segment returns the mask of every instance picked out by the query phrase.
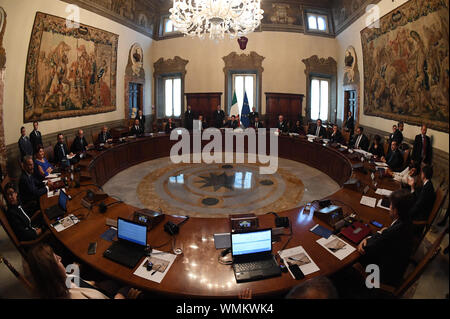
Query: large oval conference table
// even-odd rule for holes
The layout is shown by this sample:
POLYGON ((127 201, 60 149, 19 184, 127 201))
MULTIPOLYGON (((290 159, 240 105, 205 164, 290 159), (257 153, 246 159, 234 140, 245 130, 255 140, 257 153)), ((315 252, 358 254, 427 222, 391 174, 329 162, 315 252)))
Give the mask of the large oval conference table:
MULTIPOLYGON (((88 158, 81 160, 79 164, 84 173, 89 173, 93 181, 81 183, 81 188, 68 188, 68 194, 75 197, 68 204, 68 214, 76 210, 75 216, 81 214, 88 218, 58 234, 53 227, 49 227, 57 239, 81 261, 103 274, 124 284, 165 297, 182 298, 236 298, 242 289, 251 288, 254 297, 281 297, 296 285, 315 276, 330 275, 356 262, 361 255, 356 250, 341 261, 316 242, 320 237, 309 231, 314 225, 319 224, 332 230, 332 228, 314 216, 314 206, 308 214, 303 212, 303 206, 276 213, 280 216, 288 217, 292 225, 293 234, 291 239, 287 236, 280 236, 280 240, 272 245, 275 254, 289 241, 285 248, 302 246, 320 269, 301 280, 294 280, 288 272, 279 277, 244 283, 236 283, 232 266, 219 263, 218 258, 221 251, 215 249, 213 235, 217 233, 227 233, 231 231, 229 218, 191 218, 180 227, 180 232, 176 237, 176 247, 180 244, 183 248, 183 254, 177 256, 172 266, 160 284, 133 275, 135 269, 131 269, 104 258, 103 253, 112 243, 99 237, 110 228, 106 224, 106 219, 130 218, 138 208, 122 203, 111 205, 103 215, 96 206, 88 215, 87 209, 82 208, 81 200, 85 193, 78 196, 83 190, 96 189, 92 184, 104 185, 111 177, 131 166, 155 159, 169 156, 171 148, 176 142, 171 140, 166 134, 146 135, 145 137, 130 139, 124 143, 116 144, 102 151, 89 151, 88 158), (86 254, 90 242, 98 242, 97 252, 94 256, 86 254)), ((387 227, 391 222, 388 211, 377 207, 373 208, 359 204, 363 193, 343 186, 351 178, 356 178, 366 185, 372 185, 366 195, 379 199, 382 196, 376 194, 369 172, 363 173, 352 169, 353 160, 335 148, 307 140, 301 137, 279 136, 279 157, 297 161, 317 169, 328 175, 342 187, 337 192, 327 197, 342 208, 345 214, 357 213, 357 218, 367 223, 374 219, 387 227)), ((172 252, 170 237, 163 229, 164 224, 169 221, 180 223, 184 218, 166 215, 164 221, 147 233, 147 241, 151 246, 156 247, 168 242, 160 251, 172 252)), ((260 229, 275 227, 274 214, 258 215, 260 229)), ((388 177, 377 177, 378 187, 393 190, 401 186, 388 177)), ((57 203, 57 197, 49 198, 45 194, 41 199, 41 211, 57 203)), ((104 204, 116 202, 116 198, 108 197, 104 204)), ((365 167, 370 168, 373 164, 366 162, 365 167)), ((373 232, 380 230, 370 225, 373 232)), ((48 226, 52 223, 44 216, 48 226)), ((201 145, 208 144, 204 140, 201 145)), ((141 266, 141 260, 136 267, 141 266)))

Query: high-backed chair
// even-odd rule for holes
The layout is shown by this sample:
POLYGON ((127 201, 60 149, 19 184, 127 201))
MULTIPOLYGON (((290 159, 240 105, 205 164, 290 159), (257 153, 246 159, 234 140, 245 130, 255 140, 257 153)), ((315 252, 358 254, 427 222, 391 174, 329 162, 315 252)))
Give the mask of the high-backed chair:
MULTIPOLYGON (((0 208, 0 223, 4 229, 11 241, 22 255, 25 258, 27 250, 39 243, 45 239, 50 235, 49 229, 42 234, 36 239, 31 241, 20 241, 17 237, 9 224, 8 220, 6 216, 6 210, 3 204, 0 208)), ((38 211, 31 219, 36 218, 39 213, 38 211)))
POLYGON ((409 149, 407 149, 401 153, 403 153, 403 162, 401 170, 403 170, 409 165, 410 153, 411 150, 409 149))
POLYGON ((33 286, 29 280, 22 274, 17 271, 9 262, 4 256, 0 255, 0 264, 5 264, 5 265, 11 272, 25 287, 29 292, 33 294, 34 290, 33 291, 33 286))
POLYGON ((92 143, 95 144, 97 143, 99 135, 99 132, 91 132, 92 143))
POLYGON ((384 154, 387 155, 388 153, 389 148, 389 144, 386 140, 383 144, 384 150, 384 154))
POLYGON ((346 131, 347 130, 342 129, 342 135, 346 144, 348 145, 350 141, 350 132, 346 131))
POLYGON ((46 158, 50 163, 54 163, 55 158, 54 157, 54 146, 50 145, 44 148, 44 155, 46 158))

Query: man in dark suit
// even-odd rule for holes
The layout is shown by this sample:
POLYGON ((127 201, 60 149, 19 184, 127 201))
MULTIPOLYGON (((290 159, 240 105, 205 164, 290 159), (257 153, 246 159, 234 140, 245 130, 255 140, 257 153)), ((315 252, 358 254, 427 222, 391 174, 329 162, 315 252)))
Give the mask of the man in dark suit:
POLYGON ((421 179, 424 185, 419 189, 415 189, 415 184, 413 179, 409 179, 408 183, 411 187, 412 194, 414 195, 414 204, 411 210, 410 215, 413 220, 423 221, 428 219, 434 204, 436 198, 436 194, 431 180, 432 179, 433 171, 431 166, 426 165, 422 168, 421 175, 421 179))
POLYGON ((344 127, 346 131, 350 132, 350 137, 352 137, 354 133, 354 121, 351 110, 350 112, 349 110, 345 123, 344 121, 344 127))
POLYGON ((399 147, 400 147, 403 142, 403 137, 404 123, 403 121, 399 121, 397 126, 398 130, 397 130, 395 138, 398 143, 399 147))
POLYGON ((215 110, 213 114, 214 127, 218 128, 222 128, 224 124, 225 114, 220 105, 219 106, 218 104, 216 112, 215 110))
POLYGON ((333 131, 329 138, 330 139, 330 143, 333 144, 337 143, 344 144, 344 142, 345 142, 341 132, 340 132, 339 128, 337 124, 334 124, 333 127, 333 131))
POLYGON ((130 136, 140 136, 144 134, 144 130, 140 123, 138 119, 135 119, 135 123, 134 124, 130 129, 130 136))
POLYGON ((369 145, 370 144, 368 139, 366 135, 364 133, 364 128, 360 126, 356 129, 356 133, 357 133, 350 142, 350 144, 349 146, 355 149, 361 149, 365 151, 368 151, 369 145))
POLYGON ((318 119, 315 125, 311 127, 309 133, 310 135, 314 135, 320 138, 325 138, 327 137, 327 133, 325 128, 322 125, 322 120, 320 119, 318 119))
POLYGON ((431 165, 432 159, 432 148, 431 141, 430 137, 426 135, 427 131, 427 126, 422 124, 421 130, 421 134, 417 135, 414 142, 411 158, 414 163, 415 167, 419 168, 423 162, 425 165, 431 165))
POLYGON ((363 255, 360 261, 362 265, 374 264, 378 266, 380 270, 380 281, 385 284, 396 286, 402 281, 403 275, 408 265, 410 256, 412 252, 412 241, 413 235, 411 222, 409 216, 409 212, 411 207, 412 195, 405 189, 393 192, 390 197, 390 216, 393 221, 391 225, 380 230, 380 232, 368 237, 361 242, 358 247, 358 251, 363 255))
POLYGON ((288 133, 289 131, 289 129, 287 123, 284 119, 284 117, 283 115, 279 115, 278 119, 277 128, 280 134, 281 133, 288 133))
POLYGON ((252 125, 256 118, 259 118, 259 114, 256 110, 256 107, 253 107, 252 110, 253 111, 249 113, 250 125, 252 125))
POLYGON ((112 140, 112 136, 108 130, 107 126, 103 126, 102 131, 99 133, 97 141, 98 144, 102 144, 111 143, 113 139, 112 140))
POLYGON ((89 145, 85 137, 84 138, 84 134, 83 130, 79 129, 76 137, 73 142, 71 146, 71 152, 75 154, 78 154, 86 152, 88 147, 92 146, 90 145, 89 145))
POLYGON ((191 130, 193 129, 193 125, 194 115, 191 109, 191 106, 187 106, 187 111, 185 112, 184 121, 184 125, 187 130, 191 130))
POLYGON ((381 158, 381 161, 386 163, 392 171, 397 172, 401 170, 404 161, 403 160, 403 156, 400 151, 398 147, 397 141, 393 140, 391 143, 391 145, 387 155, 386 156, 381 158))
POLYGON ((37 239, 42 233, 42 229, 32 224, 31 218, 33 214, 28 214, 25 209, 21 206, 19 202, 19 197, 15 185, 9 182, 5 187, 4 194, 8 205, 8 209, 6 215, 9 224, 17 237, 19 241, 29 241, 37 239))
POLYGON ((172 119, 173 118, 169 118, 167 123, 165 127, 165 132, 166 134, 170 134, 172 130, 176 128, 176 126, 172 119))
POLYGON ((19 148, 21 154, 21 158, 22 158, 27 155, 33 155, 34 152, 32 144, 30 140, 26 135, 26 131, 25 127, 21 127, 21 136, 18 142, 19 148))
POLYGON ((259 121, 259 117, 257 115, 254 119, 254 120, 251 126, 252 127, 255 129, 264 128, 264 127, 263 123, 259 121))
POLYGON ((145 128, 145 116, 143 116, 143 111, 141 110, 139 110, 137 115, 135 119, 138 119, 139 121, 140 126, 143 128, 145 128))
POLYGON ((47 183, 48 187, 34 175, 34 162, 32 156, 26 155, 22 163, 22 174, 19 181, 19 186, 20 200, 26 208, 30 208, 33 213, 40 209, 39 198, 43 195, 47 193, 52 184, 50 181, 47 183))
POLYGON ((54 148, 54 152, 55 162, 58 163, 59 163, 69 155, 69 156, 73 156, 74 154, 70 152, 69 151, 66 144, 64 142, 64 137, 62 133, 59 133, 57 137, 57 143, 54 148))
POLYGON ((39 125, 37 121, 36 120, 33 124, 34 130, 31 132, 29 137, 32 145, 33 146, 33 150, 34 152, 37 151, 37 147, 41 145, 43 145, 42 136, 41 132, 38 129, 38 125, 39 125))

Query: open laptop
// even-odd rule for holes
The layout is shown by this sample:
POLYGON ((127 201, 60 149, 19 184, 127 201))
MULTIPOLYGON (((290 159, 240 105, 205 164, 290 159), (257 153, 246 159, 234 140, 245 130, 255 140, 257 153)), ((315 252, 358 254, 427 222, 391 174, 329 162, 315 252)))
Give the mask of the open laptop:
POLYGON ((114 242, 104 253, 103 256, 113 261, 123 265, 129 268, 134 268, 140 260, 144 256, 147 243, 147 226, 143 225, 127 220, 118 217, 117 228, 117 233, 118 241, 114 242))
POLYGON ((281 271, 272 253, 272 229, 264 229, 245 232, 233 233, 231 235, 231 249, 233 261, 233 268, 237 282, 252 281, 281 275, 281 271))
POLYGON ((60 217, 64 216, 67 211, 67 202, 69 198, 65 192, 63 191, 65 190, 60 189, 59 197, 58 200, 58 204, 53 206, 49 207, 45 212, 49 220, 53 220, 59 217, 60 217))

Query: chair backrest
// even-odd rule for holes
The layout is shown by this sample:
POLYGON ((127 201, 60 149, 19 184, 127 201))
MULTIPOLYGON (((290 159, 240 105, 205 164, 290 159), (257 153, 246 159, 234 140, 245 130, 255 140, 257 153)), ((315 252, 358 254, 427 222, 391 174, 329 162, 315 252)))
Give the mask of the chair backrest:
POLYGON ((18 272, 9 262, 5 257, 0 255, 0 264, 4 263, 6 266, 17 279, 22 282, 22 283, 32 294, 34 291, 33 286, 30 282, 30 281, 26 279, 24 275, 18 272))
POLYGON ((350 140, 350 132, 348 132, 343 129, 342 132, 342 134, 346 144, 349 144, 350 140))
POLYGON ((428 228, 433 224, 434 220, 442 205, 444 201, 447 194, 443 189, 439 187, 436 192, 436 197, 434 202, 433 207, 428 218, 427 223, 427 228, 428 228))
POLYGON ((91 132, 92 143, 95 144, 97 143, 98 139, 100 133, 98 132, 91 132))
POLYGON ((403 295, 420 277, 426 268, 435 257, 436 257, 440 250, 440 245, 448 230, 448 228, 443 231, 435 241, 426 254, 411 273, 407 276, 403 282, 394 292, 394 296, 399 297, 403 295))
POLYGON ((4 195, 4 189, 7 184, 11 182, 11 180, 9 176, 7 174, 7 177, 6 175, 1 183, 0 190, 0 195, 2 199, 1 204, 6 206, 6 199, 4 195))
POLYGON ((54 147, 51 145, 50 145, 44 148, 44 155, 47 160, 51 163, 54 163, 54 147))
POLYGON ((19 252, 24 256, 24 252, 21 248, 20 242, 19 241, 17 237, 11 227, 6 216, 6 210, 4 206, 0 207, 0 223, 8 235, 10 239, 16 247, 19 252))
POLYGON ((384 154, 387 155, 388 153, 389 148, 389 144, 388 142, 384 142, 383 144, 384 150, 384 154))
POLYGON ((403 162, 404 164, 410 162, 408 161, 410 153, 410 149, 406 149, 403 153, 403 162))

